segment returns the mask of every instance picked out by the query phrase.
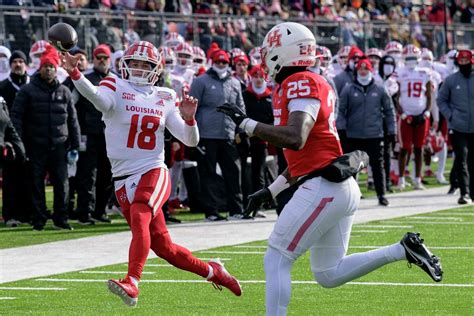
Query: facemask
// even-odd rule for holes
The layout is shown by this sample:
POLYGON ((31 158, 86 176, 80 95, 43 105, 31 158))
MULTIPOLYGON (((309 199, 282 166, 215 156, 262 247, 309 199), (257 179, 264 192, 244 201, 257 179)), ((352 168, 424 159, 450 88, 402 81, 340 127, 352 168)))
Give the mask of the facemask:
POLYGON ((392 65, 388 64, 383 66, 383 70, 384 76, 388 76, 391 75, 394 71, 395 67, 392 65))
POLYGON ((472 70, 472 63, 469 63, 465 65, 459 65, 459 71, 467 78, 469 78, 471 74, 472 70))
POLYGON ((4 73, 9 71, 10 67, 9 66, 9 59, 5 57, 1 57, 0 60, 0 72, 4 73))
POLYGON ((410 69, 414 69, 417 65, 419 63, 415 60, 409 60, 405 61, 405 66, 410 69))
POLYGON ((431 69, 433 64, 432 61, 428 60, 422 60, 422 62, 421 60, 419 64, 421 68, 422 67, 425 68, 429 68, 431 69))
POLYGON ((369 72, 366 76, 359 76, 361 75, 357 74, 357 80, 361 85, 366 86, 371 82, 372 78, 372 73, 369 72))
POLYGON ((32 57, 32 67, 35 69, 39 69, 40 64, 41 62, 40 58, 36 57, 32 57))
POLYGON ((220 79, 222 79, 226 77, 228 73, 229 66, 227 66, 221 69, 222 68, 219 68, 215 65, 213 65, 212 68, 217 74, 220 79))
POLYGON ((252 82, 252 88, 254 92, 258 95, 263 94, 264 91, 265 93, 266 87, 266 83, 264 80, 262 87, 258 88, 255 85, 253 81, 252 82))

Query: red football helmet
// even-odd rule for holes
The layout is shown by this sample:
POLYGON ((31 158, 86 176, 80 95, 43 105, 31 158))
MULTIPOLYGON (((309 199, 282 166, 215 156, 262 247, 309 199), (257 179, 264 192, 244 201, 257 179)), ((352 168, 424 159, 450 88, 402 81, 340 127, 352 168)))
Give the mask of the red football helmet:
POLYGON ((425 150, 432 155, 436 154, 442 150, 445 143, 445 140, 441 132, 437 132, 431 129, 426 139, 425 146, 425 150))
POLYGON ((192 47, 188 44, 183 42, 179 44, 174 48, 177 60, 177 64, 183 67, 187 68, 192 66, 193 62, 193 51, 192 47))
POLYGON ((120 62, 121 76, 125 80, 138 85, 155 85, 163 69, 162 57, 154 45, 146 41, 140 41, 131 45, 125 50, 120 62), (148 63, 150 66, 148 71, 141 68, 135 68, 130 65, 134 61, 139 61, 148 63))

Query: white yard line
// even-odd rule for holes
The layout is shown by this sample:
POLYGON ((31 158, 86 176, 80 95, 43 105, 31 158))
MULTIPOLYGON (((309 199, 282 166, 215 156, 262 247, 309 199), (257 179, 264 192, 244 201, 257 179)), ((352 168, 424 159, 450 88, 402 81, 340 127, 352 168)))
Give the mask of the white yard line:
MULTIPOLYGON (((468 246, 431 246, 428 248, 432 249, 451 250, 474 250, 474 247, 468 246)), ((349 248, 358 249, 376 249, 381 248, 386 246, 370 246, 366 245, 364 246, 349 246, 349 248)), ((268 247, 266 246, 235 246, 232 248, 241 248, 246 249, 244 248, 261 249, 265 249, 268 247)), ((257 254, 257 252, 247 252, 247 254, 257 254)), ((225 253, 241 253, 239 252, 235 252, 229 251, 225 253)), ((216 251, 215 253, 221 253, 217 251, 216 251)), ((204 252, 208 252, 210 251, 206 251, 204 252)))
POLYGON ((0 287, 0 290, 23 290, 42 291, 60 291, 67 290, 67 288, 51 288, 33 287, 0 287))
MULTIPOLYGON (((98 267, 124 263, 128 261, 128 251, 132 234, 128 231, 95 236, 54 242, 30 246, 5 249, 0 249, 0 284, 8 282, 97 268, 98 267)), ((184 223, 179 225, 170 225, 168 229, 175 243, 183 246, 194 252, 202 250, 266 240, 270 234, 277 218, 275 212, 269 211, 266 219, 257 219, 253 221, 234 221, 213 223, 203 222, 184 223)), ((445 197, 447 186, 438 188, 387 195, 391 203, 391 207, 382 209, 375 198, 362 199, 354 220, 354 230, 390 230, 399 229, 401 236, 405 229, 412 229, 414 223, 406 222, 396 225, 389 223, 380 225, 356 225, 358 224, 428 213, 453 208, 459 208, 454 197, 445 197)), ((155 258, 154 254, 150 251, 150 258, 155 258)), ((466 222, 461 222, 453 224, 462 224, 466 222)))
MULTIPOLYGON (((460 284, 438 283, 405 283, 383 282, 348 282, 347 285, 355 285, 378 286, 416 286, 439 287, 474 287, 474 284, 460 284)), ((104 283, 108 280, 96 279, 66 279, 44 278, 39 278, 35 281, 44 282, 62 282, 67 283, 71 282, 86 283, 104 283)), ((147 279, 139 281, 142 283, 205 283, 207 284, 208 282, 204 280, 145 280, 147 279)), ((266 280, 239 280, 239 283, 244 284, 264 284, 266 280)), ((292 284, 317 284, 317 281, 292 281, 292 284)))
POLYGON ((412 221, 408 218, 407 217, 406 221, 386 221, 387 223, 402 224, 406 223, 415 224, 438 225, 473 225, 474 223, 474 222, 439 222, 419 221, 412 221))
POLYGON ((389 231, 385 230, 360 230, 354 229, 353 228, 352 233, 385 233, 389 231))
POLYGON ((12 300, 16 299, 16 297, 0 297, 0 300, 12 300))
POLYGON ((449 217, 431 216, 412 216, 414 217, 410 217, 406 220, 412 219, 416 219, 418 220, 420 219, 425 220, 423 219, 433 220, 437 220, 454 221, 462 221, 465 219, 458 217, 449 217))
POLYGON ((468 213, 467 211, 463 213, 453 213, 439 214, 435 214, 438 216, 474 216, 474 213, 468 213))

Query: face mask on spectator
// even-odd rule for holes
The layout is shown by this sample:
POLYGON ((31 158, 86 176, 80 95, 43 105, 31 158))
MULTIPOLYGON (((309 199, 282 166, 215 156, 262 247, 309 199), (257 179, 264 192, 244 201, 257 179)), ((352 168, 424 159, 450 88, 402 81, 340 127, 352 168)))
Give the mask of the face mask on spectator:
POLYGON ((395 67, 393 65, 387 64, 388 65, 384 65, 383 68, 384 76, 388 76, 392 74, 394 71, 395 67))
POLYGON ((349 64, 349 68, 352 70, 356 69, 355 68, 355 61, 354 60, 350 60, 348 66, 349 64))
POLYGON ((266 89, 266 83, 264 80, 262 86, 260 88, 256 87, 254 80, 252 80, 252 88, 255 93, 259 95, 264 93, 266 89))
POLYGON ((9 71, 10 67, 9 66, 9 59, 6 57, 1 57, 0 60, 0 72, 4 73, 9 71))
POLYGON ((222 79, 226 77, 228 73, 229 68, 228 64, 226 67, 222 68, 220 68, 215 65, 213 65, 212 68, 217 74, 220 79, 222 79))
POLYGON ((358 74, 357 76, 357 80, 361 85, 366 86, 371 82, 372 78, 372 74, 370 71, 366 76, 362 76, 358 74))
POLYGON ((471 74, 472 70, 472 63, 470 63, 463 65, 459 65, 459 71, 467 78, 469 78, 471 74))

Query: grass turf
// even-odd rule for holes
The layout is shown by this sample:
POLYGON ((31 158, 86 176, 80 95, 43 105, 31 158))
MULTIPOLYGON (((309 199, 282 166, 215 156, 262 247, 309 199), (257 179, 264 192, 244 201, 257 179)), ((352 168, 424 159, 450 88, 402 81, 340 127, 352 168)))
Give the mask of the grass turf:
MULTIPOLYGON (((261 252, 256 254, 220 254, 230 272, 241 280, 244 292, 242 297, 236 297, 226 290, 221 293, 205 282, 192 283, 203 279, 169 266, 153 266, 149 264, 166 264, 162 259, 150 259, 144 271, 153 274, 144 274, 138 307, 134 309, 127 308, 119 299, 106 291, 105 281, 110 278, 122 277, 126 272, 126 264, 115 265, 86 270, 91 271, 113 272, 102 274, 88 274, 76 272, 46 277, 52 279, 97 280, 93 282, 52 282, 36 279, 1 284, 0 297, 15 297, 15 299, 0 301, 0 314, 97 315, 126 315, 130 314, 151 315, 263 315, 265 311, 264 302, 264 284, 263 257, 266 241, 253 243, 195 252, 196 257, 205 258, 213 257, 212 251, 240 252, 244 251, 261 252), (67 289, 61 291, 8 290, 3 287, 58 287, 67 289), (155 283, 159 280, 168 280, 168 282, 155 283)), ((441 258, 445 273, 443 283, 435 283, 418 267, 408 269, 404 261, 392 263, 355 281, 360 282, 378 282, 378 286, 349 284, 333 289, 324 289, 314 284, 293 284, 289 315, 406 315, 410 314, 431 315, 474 315, 474 275, 471 268, 474 257, 474 235, 472 231, 474 206, 423 214, 424 220, 416 219, 421 215, 369 223, 372 225, 403 222, 414 226, 413 231, 420 231, 428 246, 433 247, 432 251, 441 258), (466 284, 471 287, 432 287, 417 285, 407 285, 418 283, 432 285, 466 284), (467 247, 467 249, 438 249, 434 247, 467 247), (390 282, 401 283, 400 287, 384 284, 390 282), (432 222, 441 223, 435 226, 432 222)), ((379 228, 386 232, 372 233, 357 232, 368 229, 362 225, 354 225, 349 252, 367 251, 358 247, 387 245, 399 241, 406 229, 397 228, 379 228)), ((292 272, 293 281, 313 281, 307 254, 296 262, 292 272)))
MULTIPOLYGON (((95 236, 110 233, 125 231, 129 229, 127 224, 123 218, 119 216, 114 216, 112 224, 104 224, 100 223, 93 226, 81 226, 75 221, 70 221, 71 226, 74 228, 74 231, 58 231, 53 229, 51 221, 48 221, 43 232, 32 231, 31 226, 24 224, 17 228, 9 228, 0 224, 0 249, 38 244, 49 242, 95 236)), ((189 212, 181 210, 175 217, 185 222, 204 220, 204 214, 193 214, 189 212)), ((368 190, 366 185, 367 173, 362 173, 359 178, 360 189, 364 197, 368 197, 375 196, 375 191, 368 190)), ((53 209, 52 205, 53 197, 52 188, 48 187, 46 192, 47 204, 48 209, 53 209)), ((431 188, 440 186, 434 177, 428 177, 424 179, 429 183, 425 187, 431 188)), ((447 163, 446 170, 450 170, 453 159, 448 159, 447 163)), ((437 169, 437 163, 432 164, 433 171, 437 169)), ((406 192, 413 190, 413 187, 407 187, 406 192)), ((227 214, 223 213, 221 215, 225 216, 227 214)))

